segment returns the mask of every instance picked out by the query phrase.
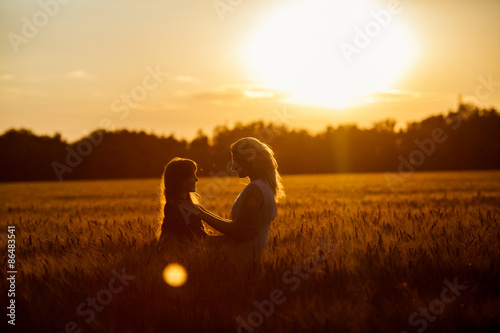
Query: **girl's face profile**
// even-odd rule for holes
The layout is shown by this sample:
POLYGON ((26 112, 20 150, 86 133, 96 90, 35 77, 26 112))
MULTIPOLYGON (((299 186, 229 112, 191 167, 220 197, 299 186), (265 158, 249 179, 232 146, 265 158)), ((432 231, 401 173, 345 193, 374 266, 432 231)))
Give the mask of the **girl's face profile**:
POLYGON ((191 176, 190 176, 183 181, 182 185, 182 189, 187 192, 196 192, 197 188, 196 189, 196 184, 199 179, 198 178, 196 175, 196 170, 194 170, 191 176))

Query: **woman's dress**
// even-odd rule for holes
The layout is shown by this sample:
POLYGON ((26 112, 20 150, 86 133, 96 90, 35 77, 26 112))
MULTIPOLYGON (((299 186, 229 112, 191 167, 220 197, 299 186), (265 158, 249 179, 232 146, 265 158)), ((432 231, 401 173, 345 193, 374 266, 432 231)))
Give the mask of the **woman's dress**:
POLYGON ((271 187, 262 180, 258 179, 253 181, 245 187, 245 188, 236 199, 232 207, 230 214, 231 220, 233 221, 237 220, 240 213, 244 194, 250 184, 253 184, 258 186, 262 192, 264 198, 262 204, 256 208, 258 211, 252 223, 256 228, 258 233, 253 239, 245 241, 234 241, 232 245, 234 246, 232 253, 233 258, 238 262, 243 263, 247 263, 252 260, 260 258, 262 252, 267 246, 269 228, 277 213, 277 207, 271 187))

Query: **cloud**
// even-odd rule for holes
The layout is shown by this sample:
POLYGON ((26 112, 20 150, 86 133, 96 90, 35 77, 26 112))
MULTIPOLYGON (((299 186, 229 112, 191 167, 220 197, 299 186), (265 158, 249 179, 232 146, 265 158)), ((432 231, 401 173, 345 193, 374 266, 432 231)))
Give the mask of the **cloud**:
MULTIPOLYGON (((371 103, 382 102, 400 102, 420 100, 429 101, 457 101, 459 94, 455 93, 437 92, 428 92, 416 91, 393 89, 384 89, 372 95, 367 98, 367 102, 371 103)), ((470 96, 462 96, 467 98, 470 96)))
POLYGON ((0 81, 8 81, 14 79, 14 76, 13 75, 8 73, 3 73, 5 74, 0 74, 0 81))
POLYGON ((232 102, 244 100, 245 96, 244 92, 240 89, 233 87, 221 87, 211 90, 200 91, 192 93, 189 97, 192 101, 198 102, 214 104, 222 104, 226 102, 232 102))
POLYGON ((200 80, 192 76, 186 75, 178 75, 174 76, 174 79, 179 82, 188 83, 199 83, 200 81, 200 80))
POLYGON ((247 97, 254 98, 272 98, 276 96, 277 96, 277 92, 270 90, 262 88, 249 88, 251 89, 246 89, 244 93, 247 97))
POLYGON ((66 73, 66 77, 74 79, 90 79, 94 77, 89 73, 82 69, 77 69, 66 73))
POLYGON ((216 105, 222 105, 224 104, 236 106, 240 103, 248 102, 259 99, 279 99, 284 96, 276 91, 270 89, 249 85, 236 85, 233 84, 229 85, 222 85, 217 88, 190 93, 183 91, 178 91, 177 95, 187 98, 194 102, 216 105))

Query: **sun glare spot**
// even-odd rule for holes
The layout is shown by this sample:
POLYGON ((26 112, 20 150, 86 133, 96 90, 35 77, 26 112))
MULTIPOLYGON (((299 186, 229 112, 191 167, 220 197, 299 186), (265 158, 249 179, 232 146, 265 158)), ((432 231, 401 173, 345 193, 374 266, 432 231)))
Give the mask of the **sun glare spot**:
POLYGON ((259 25, 246 42, 242 51, 252 78, 274 89, 285 92, 290 97, 286 102, 314 105, 330 108, 341 108, 364 103, 369 95, 392 86, 408 69, 416 53, 414 38, 404 24, 399 14, 391 14, 385 6, 366 0, 332 1, 311 0, 303 1, 298 0, 290 3, 273 13, 259 25), (356 50, 348 56, 341 46, 349 43, 356 50), (364 32, 375 27, 379 27, 376 36, 372 31, 368 31, 369 36, 364 32), (361 40, 367 45, 359 45, 361 40), (359 37, 358 33, 366 36, 359 37))
POLYGON ((174 263, 166 266, 163 272, 163 278, 166 283, 174 287, 179 287, 185 284, 185 283, 187 279, 187 273, 185 269, 182 265, 174 263))

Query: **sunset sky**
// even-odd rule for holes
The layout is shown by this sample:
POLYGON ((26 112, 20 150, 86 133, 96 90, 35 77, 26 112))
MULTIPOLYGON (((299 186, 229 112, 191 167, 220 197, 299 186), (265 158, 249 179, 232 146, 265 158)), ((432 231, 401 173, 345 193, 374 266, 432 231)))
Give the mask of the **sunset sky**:
POLYGON ((394 117, 399 125, 456 108, 458 96, 482 106, 500 108, 500 0, 416 0, 410 1, 338 0, 220 0, 99 0, 24 0, 0 2, 0 28, 2 36, 0 51, 0 132, 13 128, 28 128, 39 134, 61 133, 64 138, 72 141, 99 127, 134 129, 192 139, 200 128, 211 136, 214 126, 259 120, 318 131, 330 124, 356 123, 366 127, 378 120, 394 117))

